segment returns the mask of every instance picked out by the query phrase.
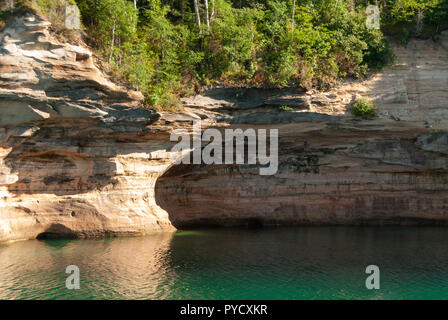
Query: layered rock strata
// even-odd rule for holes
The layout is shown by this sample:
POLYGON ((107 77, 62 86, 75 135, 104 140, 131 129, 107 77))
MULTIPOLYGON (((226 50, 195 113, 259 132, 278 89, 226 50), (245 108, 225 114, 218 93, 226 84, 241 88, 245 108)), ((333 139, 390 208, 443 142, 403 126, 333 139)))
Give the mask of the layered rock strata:
POLYGON ((49 22, 26 10, 9 20, 0 35, 0 241, 56 236, 79 237, 138 235, 192 226, 250 225, 427 223, 444 225, 448 220, 448 132, 448 52, 445 47, 448 34, 442 34, 437 42, 412 39, 407 47, 397 47, 397 64, 365 80, 347 82, 325 93, 312 91, 217 88, 184 100, 184 111, 180 113, 159 112, 143 107, 141 95, 111 82, 96 65, 91 51, 81 43, 65 43, 52 36, 49 22), (203 128, 279 129, 279 170, 275 176, 260 176, 258 165, 173 165, 173 160, 186 155, 170 151, 175 143, 170 140, 170 133, 179 128, 191 131, 193 120, 202 120, 203 128), (350 112, 350 105, 361 95, 374 99, 378 106, 378 117, 373 120, 355 119, 350 112))
POLYGON ((175 226, 221 225, 362 224, 448 224, 448 51, 446 47, 448 35, 445 31, 436 42, 429 40, 413 40, 406 46, 395 46, 396 63, 382 72, 371 76, 367 80, 347 82, 326 93, 307 92, 263 93, 257 96, 254 92, 241 89, 225 89, 213 90, 185 100, 186 107, 208 113, 210 117, 231 123, 232 127, 251 128, 275 128, 279 130, 279 172, 274 176, 260 176, 256 165, 239 166, 223 165, 200 166, 186 165, 172 168, 158 180, 156 187, 156 201, 168 211, 175 226), (361 97, 373 99, 378 107, 378 117, 374 120, 361 120, 353 118, 350 111, 352 102, 361 97), (278 105, 286 105, 290 109, 280 109, 278 105))
POLYGON ((154 185, 158 177, 171 165, 169 133, 173 128, 155 124, 160 118, 160 114, 142 107, 141 95, 113 84, 94 64, 92 54, 86 46, 59 42, 50 32, 50 24, 32 12, 25 11, 20 13, 8 22, 7 26, 0 34, 0 241, 57 236, 84 237, 144 234, 151 232, 174 230, 167 213, 155 203, 154 185))

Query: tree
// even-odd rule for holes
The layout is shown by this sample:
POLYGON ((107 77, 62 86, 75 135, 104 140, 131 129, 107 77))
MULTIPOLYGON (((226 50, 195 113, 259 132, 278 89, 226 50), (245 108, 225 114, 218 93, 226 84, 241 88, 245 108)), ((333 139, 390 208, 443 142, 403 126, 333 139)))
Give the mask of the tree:
POLYGON ((396 21, 409 22, 416 21, 416 30, 417 34, 421 33, 423 26, 424 20, 427 13, 435 8, 440 4, 441 0, 398 0, 390 2, 391 10, 391 14, 392 18, 396 21))
MULTIPOLYGON (((111 70, 133 87, 142 91, 147 104, 161 108, 168 108, 178 102, 180 96, 192 93, 203 85, 222 82, 238 85, 275 86, 325 87, 348 75, 361 76, 371 67, 380 67, 386 63, 388 55, 387 43, 380 30, 366 30, 364 10, 365 0, 206 0, 77 0, 90 41, 103 56, 110 61, 111 70), (201 19, 208 31, 201 24, 201 19)), ((392 1, 382 0, 382 5, 387 4, 388 14, 392 8, 392 1)), ((444 16, 433 18, 440 22, 444 16)))
POLYGON ((205 1, 206 17, 206 22, 207 28, 209 31, 210 27, 209 16, 209 11, 208 0, 203 0, 205 1))
POLYGON ((115 46, 119 46, 127 40, 132 39, 136 32, 136 28, 138 19, 138 11, 131 2, 124 0, 78 0, 78 5, 82 13, 88 12, 88 15, 84 13, 83 17, 91 23, 96 25, 91 30, 98 45, 100 46, 109 47, 108 52, 111 58, 112 52, 115 46), (89 19, 89 14, 93 18, 89 19))
POLYGON ((198 27, 200 28, 201 24, 201 22, 199 10, 198 0, 193 0, 195 13, 196 15, 196 22, 198 27))
POLYGON ((295 18, 296 1, 297 0, 293 0, 292 15, 292 21, 291 26, 292 24, 292 30, 294 30, 295 18))

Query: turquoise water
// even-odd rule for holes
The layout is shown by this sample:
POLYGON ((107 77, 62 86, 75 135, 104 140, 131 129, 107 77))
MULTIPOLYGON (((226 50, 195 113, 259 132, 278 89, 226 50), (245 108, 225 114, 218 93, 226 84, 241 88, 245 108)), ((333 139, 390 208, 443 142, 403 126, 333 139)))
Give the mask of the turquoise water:
POLYGON ((291 228, 244 230, 222 230, 189 231, 136 238, 121 238, 101 240, 34 240, 0 245, 0 299, 444 299, 448 298, 448 228, 412 227, 301 227, 291 228), (367 290, 365 286, 365 267, 372 264, 380 267, 380 290, 367 290), (65 269, 68 265, 77 265, 80 270, 80 290, 68 290, 65 285, 66 276, 65 269))

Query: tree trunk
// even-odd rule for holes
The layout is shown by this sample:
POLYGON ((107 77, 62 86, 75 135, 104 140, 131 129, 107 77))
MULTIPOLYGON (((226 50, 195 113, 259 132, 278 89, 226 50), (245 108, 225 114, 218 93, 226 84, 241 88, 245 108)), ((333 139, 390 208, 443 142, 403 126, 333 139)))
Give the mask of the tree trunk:
POLYGON ((209 15, 209 11, 208 0, 205 0, 206 17, 206 23, 208 31, 210 28, 209 15))
POLYGON ((196 21, 199 28, 200 28, 201 24, 200 15, 199 13, 198 0, 193 0, 194 4, 194 8, 196 15, 196 21))
POLYGON ((295 12, 296 4, 296 0, 293 1, 292 16, 292 24, 291 22, 292 27, 292 31, 294 31, 295 19, 295 12))
POLYGON ((112 36, 110 50, 109 62, 111 61, 113 52, 113 49, 115 41, 115 34, 116 22, 114 21, 112 32, 112 36))
POLYGON ((417 16, 417 20, 416 33, 419 34, 422 32, 423 28, 423 24, 425 16, 424 10, 420 8, 418 10, 417 16))
POLYGON ((137 9, 137 0, 133 0, 134 5, 134 9, 137 9))
POLYGON ((185 0, 181 0, 181 11, 182 23, 184 22, 185 14, 185 0))
POLYGON ((210 21, 214 18, 215 12, 215 0, 211 0, 212 2, 212 11, 210 17, 210 21))

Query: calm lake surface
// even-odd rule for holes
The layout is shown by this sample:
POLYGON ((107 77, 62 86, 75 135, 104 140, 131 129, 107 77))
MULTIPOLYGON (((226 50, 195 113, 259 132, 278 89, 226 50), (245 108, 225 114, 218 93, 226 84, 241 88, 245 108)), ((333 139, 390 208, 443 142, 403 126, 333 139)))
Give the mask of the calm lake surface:
POLYGON ((0 299, 448 299, 448 228, 414 227, 301 227, 293 228, 246 230, 217 230, 187 231, 136 238, 123 238, 96 240, 33 240, 0 245, 0 299), (366 290, 366 265, 378 265, 381 271, 381 290, 366 290), (80 270, 80 290, 68 290, 64 283, 69 275, 64 272, 68 265, 77 265, 80 270))

